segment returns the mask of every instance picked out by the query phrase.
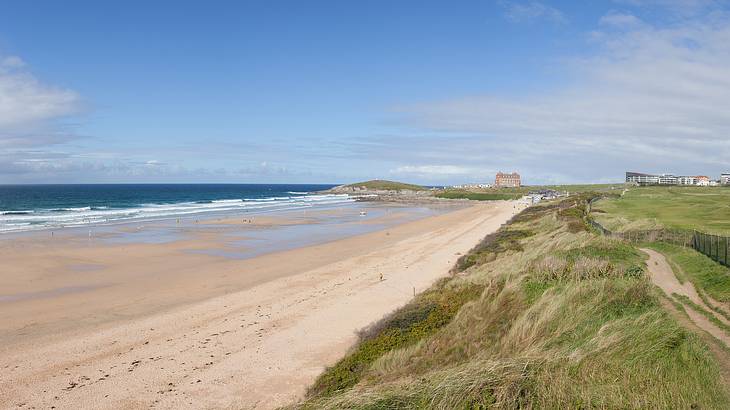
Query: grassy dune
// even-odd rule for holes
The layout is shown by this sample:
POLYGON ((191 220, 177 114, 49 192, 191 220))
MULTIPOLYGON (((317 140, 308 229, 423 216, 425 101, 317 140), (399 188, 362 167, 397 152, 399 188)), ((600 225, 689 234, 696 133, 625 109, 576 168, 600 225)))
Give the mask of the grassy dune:
POLYGON ((364 187, 371 190, 390 190, 397 191, 404 190, 419 191, 428 190, 428 188, 418 185, 392 181, 384 180, 371 180, 367 181, 361 182, 345 185, 347 187, 364 187))
POLYGON ((594 216, 598 221, 609 229, 617 231, 639 229, 651 229, 657 227, 664 227, 686 229, 694 229, 710 233, 730 235, 730 189, 722 187, 641 187, 629 189, 623 197, 599 201, 594 207, 599 213, 594 216))
POLYGON ((730 403, 720 383, 719 372, 706 346, 698 337, 682 328, 661 308, 658 295, 646 277, 643 254, 626 244, 595 235, 583 222, 586 196, 527 209, 495 235, 491 235, 456 263, 454 274, 360 334, 361 341, 351 352, 316 381, 300 408, 694 408, 728 408, 730 403))

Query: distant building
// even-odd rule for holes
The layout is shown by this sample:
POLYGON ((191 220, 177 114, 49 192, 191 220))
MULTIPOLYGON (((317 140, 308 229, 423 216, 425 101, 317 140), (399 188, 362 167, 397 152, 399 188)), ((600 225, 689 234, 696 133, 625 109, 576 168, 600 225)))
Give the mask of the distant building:
POLYGON ((710 184, 710 180, 708 176, 696 176, 696 185, 701 186, 709 186, 710 184))
POLYGON ((497 172, 495 179, 495 187, 521 187, 521 179, 519 174, 515 172, 511 173, 507 173, 497 172))
POLYGON ((677 179, 677 184, 680 185, 697 185, 697 177, 695 176, 678 176, 677 179))
POLYGON ((492 185, 490 184, 462 184, 460 185, 452 185, 451 188, 460 189, 478 189, 476 188, 483 189, 487 189, 492 187, 492 185))
POLYGON ((677 185, 678 183, 678 178, 675 176, 671 174, 661 174, 659 177, 659 185, 677 185))
POLYGON ((639 173, 635 172, 626 172, 626 183, 634 183, 640 185, 658 185, 660 176, 659 175, 639 173))
POLYGON ((720 182, 710 180, 708 176, 676 176, 672 174, 649 174, 633 172, 626 172, 626 182, 641 185, 676 185, 699 186, 715 186, 720 183, 725 184, 730 184, 730 173, 722 175, 720 182))
POLYGON ((720 177, 720 183, 723 185, 730 185, 730 173, 722 173, 720 177))

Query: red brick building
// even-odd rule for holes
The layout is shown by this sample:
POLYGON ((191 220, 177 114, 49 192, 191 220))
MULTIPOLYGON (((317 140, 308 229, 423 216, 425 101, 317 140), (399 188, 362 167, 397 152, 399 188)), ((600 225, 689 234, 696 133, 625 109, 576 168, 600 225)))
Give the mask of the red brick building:
POLYGON ((515 172, 511 173, 507 173, 497 172, 495 180, 495 187, 521 187, 521 179, 519 174, 515 172))

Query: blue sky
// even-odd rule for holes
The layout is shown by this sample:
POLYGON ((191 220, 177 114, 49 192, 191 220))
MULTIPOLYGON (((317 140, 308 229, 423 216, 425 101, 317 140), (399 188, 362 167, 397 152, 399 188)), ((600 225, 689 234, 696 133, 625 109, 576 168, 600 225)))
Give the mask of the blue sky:
POLYGON ((520 171, 527 183, 620 181, 625 170, 714 175, 730 169, 730 75, 730 21, 727 2, 709 0, 495 1, 154 1, 68 1, 0 1, 0 183, 171 182, 312 182, 333 183, 379 178, 434 184, 490 181, 497 170, 520 171))

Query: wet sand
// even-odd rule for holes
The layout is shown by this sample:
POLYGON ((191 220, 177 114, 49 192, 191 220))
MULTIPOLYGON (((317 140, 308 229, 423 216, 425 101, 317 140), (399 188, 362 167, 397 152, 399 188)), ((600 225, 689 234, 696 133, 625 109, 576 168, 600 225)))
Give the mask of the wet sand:
MULTIPOLYGON (((117 243, 73 234, 43 241, 31 236, 1 243, 0 295, 10 298, 0 302, 0 407, 80 408, 270 408, 296 400, 325 366, 333 363, 356 341, 354 332, 408 301, 413 296, 447 273, 457 257, 516 213, 512 202, 477 205, 329 242, 242 259, 194 251, 229 246, 219 238, 236 229, 237 220, 219 221, 224 230, 200 227, 173 241, 158 243, 117 243)), ((274 218, 263 225, 290 223, 274 218)), ((382 219, 398 220, 391 213, 382 219)))

